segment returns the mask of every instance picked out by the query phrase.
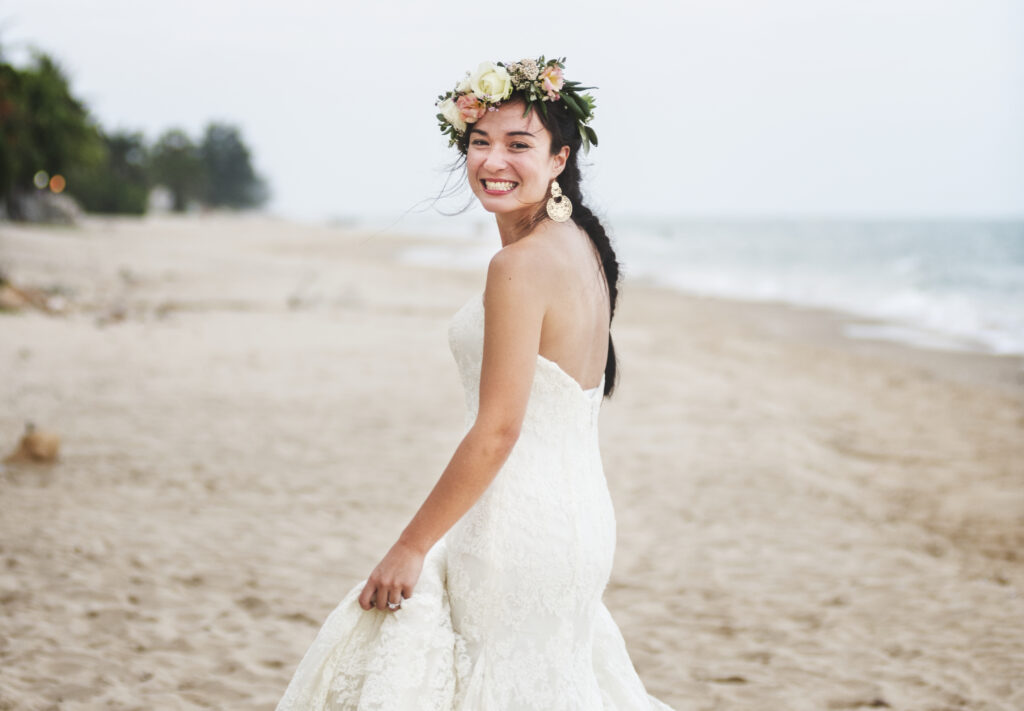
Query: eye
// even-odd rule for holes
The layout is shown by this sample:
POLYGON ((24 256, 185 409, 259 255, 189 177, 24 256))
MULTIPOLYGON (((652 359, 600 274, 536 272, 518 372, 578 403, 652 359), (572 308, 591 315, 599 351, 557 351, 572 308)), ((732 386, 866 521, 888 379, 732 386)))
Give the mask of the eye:
POLYGON ((530 145, 523 142, 514 142, 510 145, 513 149, 522 150, 529 149, 530 145))
POLYGON ((477 146, 484 146, 488 145, 486 140, 481 138, 476 138, 471 140, 470 145, 477 146))

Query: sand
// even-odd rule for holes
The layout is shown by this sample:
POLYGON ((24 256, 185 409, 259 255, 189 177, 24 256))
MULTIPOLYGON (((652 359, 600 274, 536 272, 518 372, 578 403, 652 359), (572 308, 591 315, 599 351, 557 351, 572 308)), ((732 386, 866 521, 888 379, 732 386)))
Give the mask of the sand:
MULTIPOLYGON (((28 419, 62 439, 56 464, 7 464, 0 476, 0 709, 272 709, 321 622, 346 590, 366 576, 430 489, 457 443, 463 416, 462 395, 445 334, 448 318, 483 285, 483 273, 410 266, 395 256, 420 239, 289 224, 263 217, 206 217, 87 221, 75 229, 0 225, 0 266, 17 285, 60 292, 53 309, 0 313, 0 450, 13 450, 28 419)), ((618 515, 619 543, 607 601, 648 689, 680 711, 858 709, 1018 711, 1024 707, 1024 376, 1019 359, 931 352, 841 337, 842 318, 825 312, 689 297, 626 282, 614 328, 622 372, 619 391, 601 410, 602 452, 618 515)))

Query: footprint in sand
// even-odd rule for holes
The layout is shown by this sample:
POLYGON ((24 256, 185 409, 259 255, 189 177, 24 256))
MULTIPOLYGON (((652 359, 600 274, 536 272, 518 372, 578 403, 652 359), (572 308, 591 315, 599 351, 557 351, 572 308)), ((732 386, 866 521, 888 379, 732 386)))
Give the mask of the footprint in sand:
POLYGON ((280 619, 291 622, 301 622, 313 627, 319 627, 320 622, 314 619, 308 615, 302 612, 293 612, 287 614, 281 615, 280 619))
POLYGON ((237 605, 254 617, 263 617, 270 613, 270 606, 261 598, 254 596, 248 596, 234 600, 237 605))

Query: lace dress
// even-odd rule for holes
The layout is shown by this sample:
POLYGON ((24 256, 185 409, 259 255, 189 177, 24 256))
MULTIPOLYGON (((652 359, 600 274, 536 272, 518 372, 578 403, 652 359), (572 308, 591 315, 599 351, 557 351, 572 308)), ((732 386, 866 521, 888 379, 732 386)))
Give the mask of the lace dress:
MULTIPOLYGON (((586 392, 554 362, 538 355, 534 380, 519 440, 492 484, 468 512, 430 551, 413 595, 398 612, 364 611, 357 602, 363 583, 353 588, 328 618, 302 660, 277 710, 289 711, 672 711, 646 692, 629 659, 622 636, 601 599, 611 571, 615 542, 615 519, 598 449, 598 418, 604 385, 586 392)), ((465 391, 468 429, 478 410, 484 324, 483 297, 473 297, 450 321, 449 339, 465 391)))

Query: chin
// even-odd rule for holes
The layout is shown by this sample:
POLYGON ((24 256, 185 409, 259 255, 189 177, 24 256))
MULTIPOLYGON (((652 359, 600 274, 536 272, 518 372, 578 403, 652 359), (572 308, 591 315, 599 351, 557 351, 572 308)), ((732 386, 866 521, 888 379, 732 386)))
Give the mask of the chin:
POLYGON ((515 197, 511 196, 496 197, 484 194, 476 196, 480 204, 484 210, 495 215, 512 215, 526 211, 531 211, 534 207, 528 203, 524 203, 515 197))
POLYGON ((485 211, 495 214, 514 212, 517 208, 508 204, 501 200, 496 200, 494 197, 486 195, 477 195, 478 201, 485 211))

